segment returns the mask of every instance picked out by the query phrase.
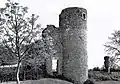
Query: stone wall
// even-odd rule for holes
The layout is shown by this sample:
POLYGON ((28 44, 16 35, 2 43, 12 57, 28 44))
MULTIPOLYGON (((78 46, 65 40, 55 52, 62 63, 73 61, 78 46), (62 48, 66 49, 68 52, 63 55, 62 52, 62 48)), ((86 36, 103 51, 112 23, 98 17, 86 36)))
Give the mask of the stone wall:
POLYGON ((74 81, 75 83, 76 84, 82 84, 87 78, 88 73, 87 56, 87 50, 86 29, 87 31, 86 24, 86 19, 87 11, 84 9, 83 8, 71 7, 72 8, 67 8, 63 10, 62 11, 60 15, 59 16, 59 26, 61 30, 62 39, 63 49, 62 47, 63 53, 62 51, 63 57, 63 67, 62 72, 65 77, 70 79, 74 81))
MULTIPOLYGON (((52 49, 57 51, 56 53, 52 55, 52 54, 50 55, 51 57, 54 56, 58 57, 58 66, 57 64, 58 69, 57 70, 59 75, 62 75, 68 79, 72 80, 76 84, 83 84, 84 81, 87 80, 88 76, 88 71, 87 58, 87 36, 86 32, 87 28, 86 24, 87 20, 87 10, 83 8, 74 7, 68 8, 67 8, 63 10, 59 16, 59 26, 58 28, 52 25, 48 25, 46 29, 43 32, 47 31, 47 37, 51 36, 53 39, 52 44, 53 42, 54 49, 52 49)), ((52 62, 50 57, 48 60, 48 65, 47 63, 48 68, 47 72, 51 73, 52 66, 52 62)))
POLYGON ((62 52, 61 48, 62 50, 61 46, 62 48, 60 37, 61 39, 60 34, 60 32, 58 27, 56 27, 53 25, 47 25, 47 26, 42 33, 44 40, 44 42, 49 42, 47 44, 47 48, 49 52, 47 53, 50 55, 48 59, 46 59, 46 66, 48 74, 53 75, 51 74, 52 72, 52 58, 54 57, 58 59, 58 62, 57 71, 60 76, 62 73, 62 68, 61 70, 62 66, 62 52))

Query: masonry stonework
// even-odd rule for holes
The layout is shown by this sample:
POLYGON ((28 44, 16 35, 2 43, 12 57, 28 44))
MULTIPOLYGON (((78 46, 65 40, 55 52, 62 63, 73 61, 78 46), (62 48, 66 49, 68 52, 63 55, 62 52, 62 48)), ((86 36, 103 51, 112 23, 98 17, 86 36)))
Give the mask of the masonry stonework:
POLYGON ((88 72, 87 59, 87 50, 86 29, 87 28, 86 25, 86 19, 87 11, 84 9, 83 8, 71 7, 72 8, 67 8, 63 10, 62 11, 59 17, 60 21, 59 19, 59 26, 61 30, 62 39, 63 45, 63 67, 62 72, 65 77, 70 79, 74 81, 75 83, 76 84, 82 84, 87 78, 88 73, 87 70, 88 72))
POLYGON ((105 56, 104 59, 104 65, 105 69, 109 74, 110 72, 110 57, 109 56, 105 56))
POLYGON ((48 48, 47 46, 49 53, 48 54, 50 55, 48 59, 46 59, 46 65, 47 73, 51 75, 52 75, 52 60, 53 58, 57 58, 58 62, 57 63, 57 71, 58 75, 61 75, 62 73, 62 47, 60 37, 60 32, 59 28, 54 26, 55 25, 47 25, 47 27, 43 30, 42 35, 45 43, 46 41, 49 46, 48 48), (52 49, 49 49, 50 48, 52 49))
MULTIPOLYGON (((86 32, 87 28, 86 24, 87 22, 87 10, 83 8, 73 7, 69 7, 71 8, 67 8, 63 10, 59 16, 59 27, 57 28, 52 25, 46 26, 48 27, 44 30, 50 30, 50 32, 48 32, 54 39, 53 43, 57 52, 55 55, 57 58, 58 56, 58 66, 57 64, 58 69, 58 71, 57 69, 59 75, 62 75, 68 79, 72 80, 75 84, 83 84, 83 82, 87 80, 88 76, 88 71, 87 58, 87 36, 86 32)), ((52 63, 49 59, 48 65, 50 69, 47 71, 51 73, 52 65, 52 63)), ((53 56, 52 54, 51 56, 53 56)))

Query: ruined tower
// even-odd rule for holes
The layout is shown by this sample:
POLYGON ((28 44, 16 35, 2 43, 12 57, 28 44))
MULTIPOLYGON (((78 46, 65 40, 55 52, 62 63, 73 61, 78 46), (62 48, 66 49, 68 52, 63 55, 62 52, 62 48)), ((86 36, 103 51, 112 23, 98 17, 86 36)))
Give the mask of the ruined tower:
POLYGON ((45 47, 47 50, 47 52, 49 55, 46 60, 46 66, 47 72, 49 75, 53 75, 52 66, 52 62, 53 58, 56 58, 57 60, 57 71, 58 75, 61 75, 62 73, 62 69, 61 71, 62 67, 62 60, 61 62, 62 58, 62 55, 61 50, 62 52, 61 48, 62 50, 61 46, 62 48, 60 37, 60 32, 59 28, 54 26, 55 25, 47 25, 47 27, 43 30, 42 35, 42 39, 44 40, 45 44, 46 47, 45 47))
POLYGON ((104 65, 105 69, 109 74, 110 72, 110 57, 109 56, 105 56, 104 59, 104 65))
POLYGON ((86 26, 87 10, 83 8, 73 7, 69 7, 71 8, 67 8, 63 10, 62 10, 61 14, 59 16, 59 26, 61 30, 62 42, 63 47, 62 51, 63 57, 62 63, 63 62, 62 72, 63 76, 64 76, 69 79, 73 80, 75 84, 82 84, 87 78, 88 73, 87 56, 87 47, 86 32, 87 28, 86 26))

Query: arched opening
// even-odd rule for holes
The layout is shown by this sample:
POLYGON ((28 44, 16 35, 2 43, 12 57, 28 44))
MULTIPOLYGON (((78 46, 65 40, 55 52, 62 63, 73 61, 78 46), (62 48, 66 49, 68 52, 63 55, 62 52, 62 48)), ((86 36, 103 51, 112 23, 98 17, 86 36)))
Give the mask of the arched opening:
POLYGON ((56 76, 58 73, 58 58, 54 57, 52 59, 52 71, 54 76, 56 76))
POLYGON ((57 71, 57 61, 58 59, 54 57, 52 59, 52 71, 55 72, 57 71))

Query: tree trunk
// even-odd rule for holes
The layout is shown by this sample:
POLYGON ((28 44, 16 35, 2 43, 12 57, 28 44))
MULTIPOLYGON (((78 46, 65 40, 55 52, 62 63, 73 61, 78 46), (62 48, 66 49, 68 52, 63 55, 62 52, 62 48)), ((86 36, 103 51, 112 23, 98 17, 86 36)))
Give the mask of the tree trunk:
POLYGON ((17 79, 16 83, 19 84, 20 84, 19 76, 20 68, 20 62, 18 62, 16 74, 17 79))
POLYGON ((110 66, 108 69, 108 73, 110 74, 111 73, 110 70, 110 66))

